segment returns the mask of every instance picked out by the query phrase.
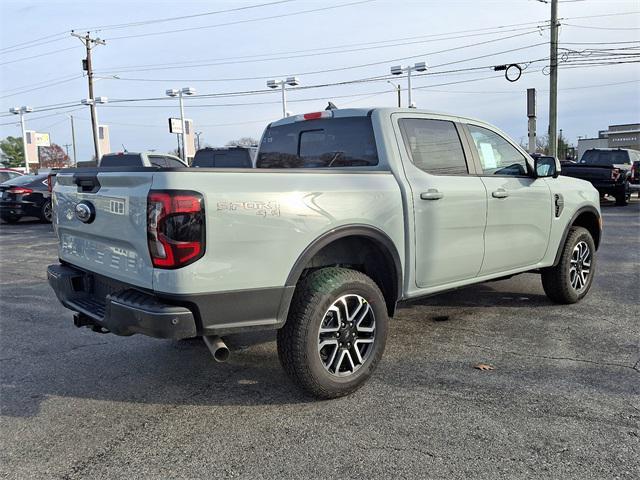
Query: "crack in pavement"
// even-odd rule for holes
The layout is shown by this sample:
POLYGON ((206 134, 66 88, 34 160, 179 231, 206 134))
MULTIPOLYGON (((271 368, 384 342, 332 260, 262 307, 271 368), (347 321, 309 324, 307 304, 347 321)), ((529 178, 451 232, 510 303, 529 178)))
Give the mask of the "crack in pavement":
POLYGON ((618 363, 601 362, 585 359, 580 359, 569 357, 558 357, 523 353, 514 351, 494 349, 486 346, 470 344, 462 344, 467 347, 477 348, 504 354, 526 357, 553 360, 561 360, 593 364, 601 366, 612 366, 629 369, 634 371, 640 373, 636 366, 632 366, 618 363))

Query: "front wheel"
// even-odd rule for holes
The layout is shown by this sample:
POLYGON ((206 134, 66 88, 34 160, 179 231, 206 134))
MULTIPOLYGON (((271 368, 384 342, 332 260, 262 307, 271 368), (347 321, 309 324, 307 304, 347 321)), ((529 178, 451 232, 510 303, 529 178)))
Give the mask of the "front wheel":
POLYGON ((567 304, 575 303, 582 299, 588 292, 592 284, 596 266, 595 243, 589 231, 581 227, 572 227, 565 241, 560 259, 556 266, 543 269, 541 275, 543 288, 547 296, 556 303, 567 304))
POLYGON ((279 358, 284 369, 296 384, 308 393, 319 398, 328 399, 348 395, 362 386, 375 370, 385 348, 389 321, 385 300, 379 288, 371 278, 360 272, 348 269, 331 267, 317 270, 309 274, 297 284, 286 324, 278 332, 277 342, 279 358))

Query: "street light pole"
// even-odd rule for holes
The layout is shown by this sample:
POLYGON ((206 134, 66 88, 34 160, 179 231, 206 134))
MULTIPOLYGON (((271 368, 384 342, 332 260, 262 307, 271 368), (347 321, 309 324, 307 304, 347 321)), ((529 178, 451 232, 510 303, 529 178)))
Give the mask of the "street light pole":
POLYGON ((394 87, 394 88, 397 92, 397 99, 398 107, 401 108, 401 86, 392 82, 389 80, 387 80, 387 84, 388 83, 394 87))
MULTIPOLYGON (((186 125, 184 111, 184 107, 183 96, 186 95, 190 96, 195 94, 196 90, 192 87, 184 87, 181 89, 169 89, 165 92, 167 96, 174 97, 178 96, 179 102, 181 125, 181 130, 180 137, 182 141, 182 151, 180 157, 187 163, 186 142, 186 125)), ((179 152, 180 154, 180 147, 179 152)))
POLYGON ((73 115, 69 115, 71 126, 72 143, 73 151, 73 161, 74 165, 77 165, 77 158, 76 141, 74 124, 74 120, 73 115))
POLYGON ((299 79, 296 77, 287 77, 286 79, 274 80, 267 80, 267 87, 275 89, 276 88, 281 87, 282 106, 283 118, 287 116, 286 103, 286 85, 293 86, 299 85, 299 79))
POLYGON ((22 137, 23 151, 24 158, 25 162, 25 173, 29 175, 29 168, 27 152, 26 129, 25 125, 24 116, 25 113, 29 113, 33 111, 33 108, 29 106, 23 106, 21 107, 14 107, 10 109, 10 113, 16 114, 20 116, 20 121, 22 137))
POLYGON ((99 134, 99 123, 96 105, 96 103, 106 104, 108 101, 107 97, 101 97, 94 98, 82 99, 81 102, 82 104, 90 106, 91 110, 93 113, 91 116, 92 123, 92 127, 94 134, 94 146, 96 158, 96 164, 99 166, 101 159, 101 152, 99 134))
POLYGON ((391 67, 391 75, 400 75, 403 73, 407 73, 408 97, 408 104, 409 108, 416 108, 412 101, 412 96, 411 75, 413 71, 422 72, 427 71, 427 66, 426 62, 419 62, 411 66, 411 65, 404 67, 400 65, 391 67))

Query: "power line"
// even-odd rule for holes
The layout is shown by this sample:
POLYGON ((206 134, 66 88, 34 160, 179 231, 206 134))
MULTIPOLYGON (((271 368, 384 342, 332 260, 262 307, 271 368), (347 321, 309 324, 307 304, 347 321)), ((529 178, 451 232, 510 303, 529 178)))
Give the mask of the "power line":
POLYGON ((44 44, 48 44, 56 42, 65 39, 66 37, 54 40, 50 39, 59 36, 65 35, 69 32, 61 32, 59 33, 50 35, 42 37, 10 46, 6 47, 0 48, 0 55, 17 51, 30 48, 44 44))
POLYGON ((312 13, 363 4, 372 2, 376 0, 359 0, 359 1, 307 10, 300 11, 250 19, 239 20, 217 24, 194 27, 190 27, 179 29, 145 33, 113 37, 109 38, 109 40, 116 40, 132 38, 137 38, 162 35, 181 32, 215 28, 220 27, 228 26, 273 19, 289 17, 308 13, 312 13))
MULTIPOLYGON (((421 41, 415 41, 398 43, 387 45, 381 45, 361 47, 352 49, 337 50, 325 52, 306 53, 297 55, 291 55, 291 52, 283 53, 284 56, 271 58, 243 60, 230 59, 230 61, 222 61, 215 63, 204 63, 192 65, 170 65, 151 68, 130 68, 126 70, 118 69, 111 69, 102 72, 138 72, 174 69, 195 68, 225 65, 231 65, 248 63, 265 62, 296 58, 302 58, 311 56, 330 55, 341 53, 349 53, 384 48, 411 45, 431 42, 435 40, 423 40, 421 41)), ((457 50, 514 38, 540 32, 536 28, 535 30, 481 42, 446 49, 422 54, 425 55, 433 55, 457 50)), ((488 35, 485 33, 479 33, 467 36, 488 35)), ((463 37, 451 37, 446 39, 465 38, 463 37)))
MULTIPOLYGON (((300 76, 304 75, 306 76, 350 70, 398 62, 409 60, 424 56, 462 48, 466 48, 469 46, 465 46, 436 52, 429 52, 403 57, 390 59, 362 64, 312 71, 283 74, 272 74, 264 76, 245 77, 206 79, 184 79, 134 78, 120 77, 120 80, 129 81, 170 82, 201 82, 205 83, 254 80, 263 80, 283 76, 300 76)), ((546 41, 534 44, 506 50, 472 58, 477 59, 531 48, 546 44, 546 41)), ((434 66, 434 67, 467 61, 466 59, 434 66)), ((497 40, 492 40, 471 45, 472 46, 490 43, 497 40)))
POLYGON ((96 32, 141 26, 158 23, 162 23, 180 20, 190 19, 199 17, 208 16, 224 13, 228 13, 246 10, 292 2, 293 0, 279 0, 273 2, 244 6, 221 10, 205 12, 194 14, 174 17, 170 17, 159 19, 145 20, 120 24, 116 24, 78 29, 83 31, 87 30, 96 32))
MULTIPOLYGON (((196 64, 202 62, 213 62, 229 60, 246 59, 253 59, 259 57, 282 55, 292 55, 302 53, 320 52, 326 50, 336 50, 344 48, 379 45, 384 43, 388 43, 414 40, 421 39, 431 39, 423 42, 432 42, 487 35, 534 29, 538 32, 540 28, 548 28, 545 26, 535 25, 507 30, 503 30, 504 27, 493 27, 469 30, 465 30, 443 34, 437 34, 403 37, 385 40, 369 42, 363 42, 300 50, 286 51, 256 54, 250 55, 194 60, 178 62, 122 66, 118 67, 109 67, 99 72, 105 73, 129 71, 143 71, 140 67, 144 68, 149 67, 179 66, 180 65, 189 66, 189 64, 196 64), (447 35, 453 35, 459 33, 467 33, 470 32, 479 32, 467 35, 462 35, 448 36, 444 38, 432 38, 447 35), (494 32, 487 32, 487 30, 498 30, 494 32)), ((422 43, 422 41, 418 41, 414 43, 422 43)))
POLYGON ((84 77, 81 75, 79 76, 75 76, 71 78, 66 79, 55 82, 50 82, 46 85, 41 86, 20 91, 1 96, 0 95, 0 99, 2 99, 14 96, 19 95, 33 91, 49 88, 60 84, 67 83, 74 80, 79 79, 84 77))
POLYGON ((68 47, 63 49, 54 50, 26 57, 24 57, 7 61, 1 62, 0 66, 3 66, 24 61, 32 59, 39 58, 45 56, 57 54, 66 51, 73 49, 77 49, 77 46, 68 47))
POLYGON ((631 30, 640 30, 640 27, 608 27, 592 26, 580 25, 569 23, 565 23, 561 24, 564 26, 568 26, 578 28, 588 29, 605 30, 617 31, 624 30, 626 31, 631 30))

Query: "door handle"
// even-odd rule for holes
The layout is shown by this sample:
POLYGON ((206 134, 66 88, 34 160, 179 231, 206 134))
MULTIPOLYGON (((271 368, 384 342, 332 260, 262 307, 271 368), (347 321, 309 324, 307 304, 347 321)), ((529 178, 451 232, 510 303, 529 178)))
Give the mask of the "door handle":
POLYGON ((497 190, 492 192, 492 196, 495 198, 507 198, 509 195, 507 191, 501 188, 500 188, 497 190))
POLYGON ((442 198, 443 198, 444 194, 440 192, 436 189, 430 189, 426 192, 421 193, 420 198, 423 200, 438 200, 442 198))

